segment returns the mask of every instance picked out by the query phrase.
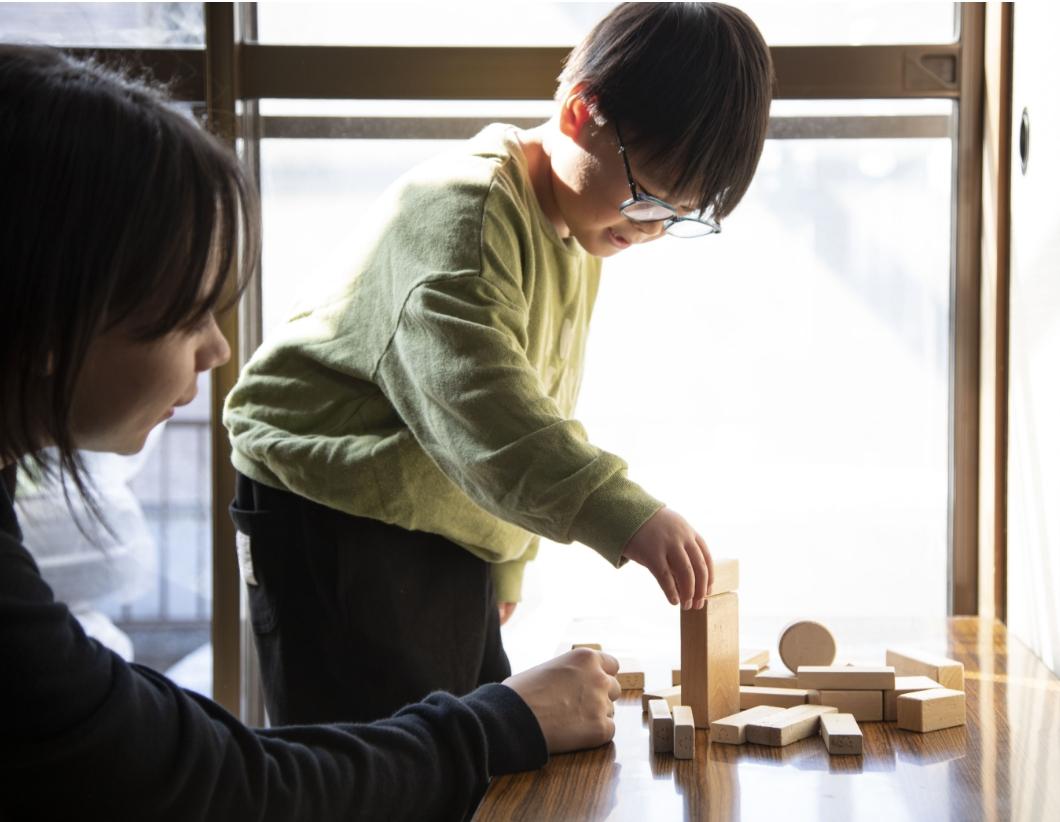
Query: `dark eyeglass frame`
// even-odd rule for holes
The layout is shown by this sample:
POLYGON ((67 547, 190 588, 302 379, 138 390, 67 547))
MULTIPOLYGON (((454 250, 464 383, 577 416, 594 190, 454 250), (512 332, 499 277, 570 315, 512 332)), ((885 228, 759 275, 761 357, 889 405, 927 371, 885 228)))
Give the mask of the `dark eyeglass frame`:
POLYGON ((618 143, 619 152, 623 159, 631 196, 617 207, 623 217, 637 223, 646 223, 663 222, 664 231, 671 236, 686 238, 699 237, 719 233, 721 229, 720 223, 711 216, 690 217, 680 216, 676 207, 654 196, 639 191, 633 177, 631 166, 617 123, 614 126, 618 143), (670 216, 656 219, 641 219, 626 213, 638 203, 647 203, 666 210, 670 216), (698 233, 688 234, 675 233, 670 230, 679 223, 693 223, 697 226, 683 226, 684 231, 691 229, 698 233))

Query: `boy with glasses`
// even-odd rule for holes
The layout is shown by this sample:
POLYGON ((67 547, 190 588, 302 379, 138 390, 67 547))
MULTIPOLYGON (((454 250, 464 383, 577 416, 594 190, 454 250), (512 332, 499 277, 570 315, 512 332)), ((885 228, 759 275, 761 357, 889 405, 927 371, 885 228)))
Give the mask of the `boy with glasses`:
POLYGON ((715 233, 745 193, 764 143, 772 85, 769 50, 746 14, 719 3, 619 5, 572 51, 560 78, 554 117, 529 131, 496 123, 453 152, 409 172, 380 200, 348 286, 328 302, 293 319, 281 335, 256 353, 227 402, 225 417, 240 477, 233 506, 271 719, 276 723, 375 719, 435 689, 462 693, 511 673, 498 630, 518 601, 523 568, 536 552, 538 536, 590 546, 616 567, 631 559, 649 568, 671 603, 700 608, 709 591, 711 558, 705 541, 684 519, 628 478, 623 460, 594 446, 572 415, 602 258, 668 233, 689 238, 715 233))

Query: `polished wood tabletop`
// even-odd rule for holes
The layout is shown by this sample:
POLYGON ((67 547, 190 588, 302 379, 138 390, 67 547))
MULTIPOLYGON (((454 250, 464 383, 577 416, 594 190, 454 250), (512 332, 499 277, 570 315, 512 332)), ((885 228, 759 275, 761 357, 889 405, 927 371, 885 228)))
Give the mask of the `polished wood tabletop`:
MULTIPOLYGON (((905 645, 911 633, 925 637, 919 647, 963 661, 966 669, 967 725, 922 735, 897 729, 896 723, 863 723, 864 756, 830 756, 817 736, 783 748, 710 744, 706 730, 697 731, 695 759, 682 760, 649 751, 647 723, 640 706, 640 692, 625 692, 616 706, 616 734, 612 743, 593 750, 554 756, 544 769, 494 779, 473 819, 479 822, 490 820, 755 820, 888 820, 1060 820, 1060 682, 1019 640, 1009 637, 1002 623, 954 617, 903 635, 905 645)), ((866 655, 884 652, 887 632, 878 626, 867 634, 880 640, 861 643, 866 655)), ((660 668, 647 684, 663 684, 660 668)))

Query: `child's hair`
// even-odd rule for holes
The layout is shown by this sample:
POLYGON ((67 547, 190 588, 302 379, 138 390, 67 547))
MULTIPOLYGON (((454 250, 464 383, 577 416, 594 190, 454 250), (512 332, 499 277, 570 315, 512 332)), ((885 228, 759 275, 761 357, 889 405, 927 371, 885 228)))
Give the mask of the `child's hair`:
POLYGON ((735 209, 753 177, 765 140, 774 80, 770 51, 755 25, 743 11, 718 3, 626 3, 602 19, 568 57, 559 80, 559 94, 584 83, 582 95, 604 119, 617 123, 628 146, 641 150, 652 173, 667 185, 670 196, 711 210, 719 220, 735 209))
POLYGON ((59 475, 67 475, 96 514, 71 433, 71 396, 91 339, 121 323, 135 338, 148 341, 197 324, 207 313, 230 306, 256 260, 259 238, 257 201, 233 154, 151 86, 95 64, 74 59, 50 48, 0 44, 0 263, 3 273, 0 325, 4 339, 0 361, 0 463, 17 464, 38 475, 56 468, 39 454, 44 445, 56 446, 59 475), (225 274, 238 264, 235 290, 225 274))

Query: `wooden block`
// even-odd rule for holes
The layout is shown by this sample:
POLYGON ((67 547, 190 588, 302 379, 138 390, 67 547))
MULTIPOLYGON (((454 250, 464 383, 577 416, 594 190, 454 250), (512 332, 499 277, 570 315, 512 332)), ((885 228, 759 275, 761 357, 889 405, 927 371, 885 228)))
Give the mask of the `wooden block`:
POLYGON ((835 707, 841 713, 851 714, 858 722, 877 722, 883 720, 883 691, 865 690, 813 690, 808 699, 808 704, 819 704, 835 707))
POLYGON ((836 709, 830 706, 814 705, 799 705, 749 723, 746 728, 746 738, 748 742, 773 746, 785 746, 799 740, 815 735, 819 732, 821 715, 828 713, 835 713, 836 709))
POLYGON ((649 709, 649 702, 654 699, 663 699, 671 708, 681 703, 681 686, 674 686, 666 688, 647 690, 642 694, 642 712, 648 713, 649 709))
POLYGON ((863 751, 863 737, 854 715, 847 713, 823 714, 820 719, 821 727, 820 732, 826 748, 830 755, 861 755, 863 751))
POLYGON ((886 649, 886 663, 893 666, 897 674, 904 676, 926 676, 940 683, 942 687, 964 691, 964 666, 959 661, 909 648, 886 649))
POLYGON ((897 697, 908 693, 939 688, 943 686, 939 683, 927 676, 895 676, 895 689, 884 690, 884 720, 894 722, 897 718, 897 697))
POLYGON ((688 706, 681 705, 674 707, 672 716, 674 729, 673 744, 673 751, 676 759, 693 759, 695 752, 695 729, 693 712, 688 706))
POLYGON ((769 665, 769 651, 761 649, 740 649, 740 665, 755 665, 759 671, 769 665))
POLYGON ((895 674, 893 667, 887 666, 865 667, 839 666, 800 666, 797 671, 800 687, 809 689, 832 690, 877 690, 881 691, 894 688, 895 674))
POLYGON ((714 574, 710 584, 710 596, 716 596, 738 590, 739 584, 739 563, 737 559, 727 558, 714 558, 713 563, 714 574))
POLYGON ((733 715, 716 720, 710 724, 710 741, 726 744, 743 744, 746 740, 746 726, 753 721, 772 715, 784 710, 786 708, 766 705, 758 705, 733 715))
MULTIPOLYGON (((754 678, 768 663, 768 651, 753 651, 747 652, 741 648, 741 655, 747 654, 746 658, 742 659, 739 667, 740 677, 740 685, 755 685, 754 678)), ((681 670, 675 667, 672 671, 672 685, 681 685, 681 670)))
POLYGON ((682 697, 681 702, 692 709, 697 727, 708 727, 712 720, 738 712, 740 705, 738 623, 738 600, 735 592, 709 596, 703 608, 681 611, 681 655, 682 697))
POLYGON ((598 651, 602 651, 602 646, 597 643, 575 643, 570 646, 572 650, 580 648, 587 648, 598 651))
POLYGON ((674 668, 676 669, 672 669, 672 686, 679 686, 681 683, 681 672, 679 668, 674 668))
POLYGON ((899 728, 923 733, 966 724, 966 706, 964 692, 955 689, 939 688, 905 694, 897 698, 897 719, 899 728))
POLYGON ((616 677, 622 690, 636 690, 643 689, 645 684, 644 673, 641 666, 637 661, 628 658, 618 657, 619 669, 616 677))
POLYGON ((674 732, 674 721, 668 704, 663 699, 651 699, 649 703, 649 731, 650 747, 653 752, 658 753, 669 752, 673 750, 674 732))
POLYGON ((834 662, 836 651, 836 642, 830 631, 822 624, 811 621, 796 621, 788 625, 782 630, 778 644, 779 654, 784 665, 791 671, 797 671, 800 666, 828 666, 834 662))
POLYGON ((757 674, 751 684, 758 687, 785 688, 797 688, 801 687, 796 674, 790 672, 770 669, 765 669, 757 674))
POLYGON ((744 710, 761 705, 767 705, 786 708, 808 703, 809 691, 805 689, 786 689, 768 688, 753 686, 741 686, 739 690, 740 694, 740 709, 744 710))

